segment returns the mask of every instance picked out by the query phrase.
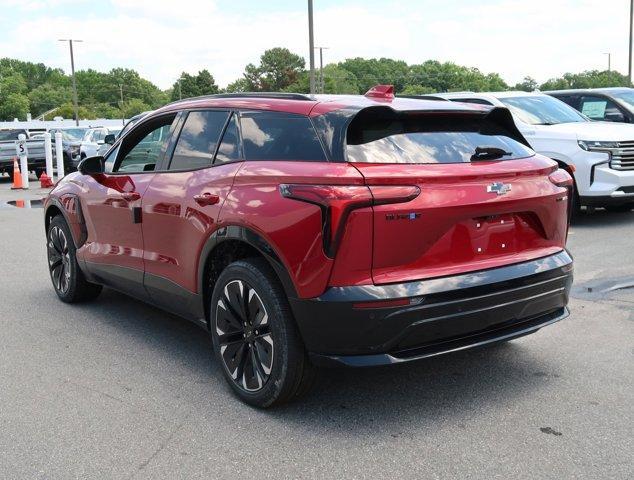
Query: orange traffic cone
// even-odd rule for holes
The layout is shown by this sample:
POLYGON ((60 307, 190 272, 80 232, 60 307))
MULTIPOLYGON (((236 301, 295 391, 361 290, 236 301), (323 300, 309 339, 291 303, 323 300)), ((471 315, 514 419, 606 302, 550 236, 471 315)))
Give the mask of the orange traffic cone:
POLYGON ((41 188, 48 188, 53 187, 53 183, 51 179, 46 173, 47 172, 42 172, 42 173, 39 180, 40 180, 40 184, 41 188))
POLYGON ((23 189, 23 185, 22 178, 19 167, 17 158, 14 158, 13 180, 13 184, 12 189, 23 189))

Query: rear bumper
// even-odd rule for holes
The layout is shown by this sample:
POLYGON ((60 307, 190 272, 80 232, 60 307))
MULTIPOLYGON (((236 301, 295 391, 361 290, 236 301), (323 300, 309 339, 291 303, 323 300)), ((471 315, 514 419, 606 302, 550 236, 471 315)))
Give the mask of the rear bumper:
POLYGON ((609 206, 618 206, 632 203, 634 205, 634 187, 630 187, 629 189, 622 189, 614 192, 609 196, 594 196, 580 197, 580 204, 586 206, 600 207, 609 206))
POLYGON ((565 250, 556 254, 536 260, 498 268, 449 277, 399 284, 376 286, 333 287, 316 299, 291 299, 291 306, 306 346, 316 364, 362 366, 389 364, 409 361, 522 336, 566 317, 569 292, 572 284, 572 258, 565 250), (408 305, 388 308, 355 308, 355 304, 376 301, 383 301, 408 299, 408 305))

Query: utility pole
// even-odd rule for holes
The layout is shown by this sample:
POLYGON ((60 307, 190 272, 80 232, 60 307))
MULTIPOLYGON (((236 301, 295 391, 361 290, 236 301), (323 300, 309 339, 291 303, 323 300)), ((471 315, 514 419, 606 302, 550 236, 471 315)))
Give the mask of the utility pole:
POLYGON ((324 79, 323 72, 323 51, 324 49, 328 49, 330 47, 316 46, 318 47, 314 47, 314 48, 319 50, 320 67, 319 80, 319 92, 323 94, 325 89, 324 79))
POLYGON ((634 33, 631 28, 634 27, 632 23, 634 20, 634 0, 630 0, 630 54, 628 58, 628 62, 627 77, 630 82, 630 87, 632 84, 632 36, 634 33))
POLYGON ((314 47, 313 24, 313 0, 308 0, 308 11, 309 33, 309 48, 310 70, 309 76, 310 80, 310 93, 313 94, 315 93, 315 70, 314 47))
POLYGON ((180 77, 178 78, 179 92, 179 100, 182 100, 182 88, 181 83, 182 77, 180 77))
POLYGON ((604 52, 604 54, 608 56, 608 72, 612 71, 611 70, 611 52, 604 52))
POLYGON ((125 125, 124 103, 123 90, 123 85, 121 84, 119 84, 120 94, 120 106, 122 117, 122 124, 125 125))
POLYGON ((76 126, 79 126, 78 115, 78 99, 76 83, 74 63, 73 42, 83 42, 83 40, 71 39, 61 39, 58 41, 65 42, 69 42, 71 63, 71 70, 73 91, 74 113, 75 118, 76 126))

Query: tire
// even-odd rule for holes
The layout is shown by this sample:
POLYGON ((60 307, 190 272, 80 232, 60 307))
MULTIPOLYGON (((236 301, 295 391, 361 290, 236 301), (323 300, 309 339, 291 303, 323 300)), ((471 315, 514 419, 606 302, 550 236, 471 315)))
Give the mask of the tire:
POLYGON ((13 169, 8 169, 6 173, 7 173, 11 182, 13 182, 14 178, 14 174, 13 169))
POLYGON ((629 204, 617 205, 612 205, 603 207, 609 212, 616 213, 625 213, 630 212, 633 208, 634 210, 634 203, 627 203, 629 204))
POLYGON ((262 408, 272 407, 296 399, 308 391, 315 378, 315 368, 310 362, 300 337, 284 291, 275 274, 264 259, 255 258, 238 261, 231 264, 223 270, 214 287, 210 305, 211 333, 214 354, 221 367, 224 376, 234 393, 245 403, 262 408))
POLYGON ((39 180, 42 175, 42 174, 45 170, 41 168, 35 168, 34 171, 37 179, 39 180))
POLYGON ((75 247, 69 227, 63 217, 58 215, 51 220, 47 232, 47 252, 49 271, 55 292, 61 300, 67 303, 75 303, 95 299, 100 293, 103 286, 87 282, 77 262, 75 247))

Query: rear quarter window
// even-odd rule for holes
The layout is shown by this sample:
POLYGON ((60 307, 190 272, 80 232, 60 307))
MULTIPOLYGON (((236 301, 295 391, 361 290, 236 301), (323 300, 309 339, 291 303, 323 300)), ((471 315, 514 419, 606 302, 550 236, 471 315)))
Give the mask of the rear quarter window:
POLYGON ((273 112, 243 112, 240 119, 244 153, 246 160, 284 160, 307 161, 327 161, 323 148, 316 133, 310 118, 301 115, 273 112))

